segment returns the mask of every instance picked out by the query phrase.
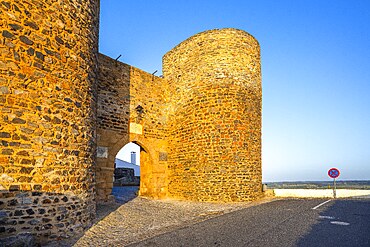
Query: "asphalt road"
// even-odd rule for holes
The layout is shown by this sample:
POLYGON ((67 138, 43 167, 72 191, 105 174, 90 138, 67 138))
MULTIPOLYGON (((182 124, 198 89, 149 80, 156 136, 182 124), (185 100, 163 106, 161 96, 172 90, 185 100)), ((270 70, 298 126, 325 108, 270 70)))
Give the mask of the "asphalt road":
POLYGON ((370 199, 364 199, 338 200, 316 199, 309 200, 305 199, 286 199, 263 204, 220 216, 212 219, 154 237, 128 246, 150 246, 173 247, 182 246, 186 247, 195 246, 229 246, 233 247, 244 246, 257 246, 261 247, 268 246, 323 246, 328 247, 333 246, 370 247, 370 199))

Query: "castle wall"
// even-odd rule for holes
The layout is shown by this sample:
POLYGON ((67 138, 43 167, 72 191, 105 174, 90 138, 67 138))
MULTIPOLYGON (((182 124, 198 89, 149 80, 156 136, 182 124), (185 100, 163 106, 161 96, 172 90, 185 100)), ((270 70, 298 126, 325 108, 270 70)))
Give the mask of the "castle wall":
POLYGON ((261 193, 261 113, 262 101, 259 44, 252 36, 243 31, 232 29, 212 30, 198 34, 181 43, 163 57, 164 79, 97 53, 99 0, 76 1, 15 0, 0 2, 0 217, 0 239, 4 242, 14 235, 27 232, 31 234, 41 243, 54 239, 73 236, 87 228, 95 215, 95 200, 108 200, 112 191, 115 156, 122 147, 132 141, 140 146, 141 174, 140 195, 155 198, 171 198, 201 201, 243 201, 257 199, 261 193))
POLYGON ((163 57, 163 71, 164 77, 168 82, 171 91, 169 101, 172 107, 169 113, 169 147, 168 196, 175 198, 202 201, 242 201, 253 200, 261 195, 261 111, 262 101, 259 44, 253 37, 244 31, 233 29, 209 30, 196 35, 181 43, 163 57))
POLYGON ((141 172, 140 195, 158 198, 165 197, 167 190, 166 172, 167 162, 166 158, 167 148, 167 133, 166 129, 167 119, 167 104, 165 96, 166 81, 158 77, 126 64, 117 61, 99 53, 98 118, 98 148, 101 152, 100 155, 98 151, 96 180, 97 195, 99 200, 107 200, 111 192, 113 184, 114 163, 115 157, 119 150, 125 145, 130 142, 134 142, 141 146, 141 172))
POLYGON ((84 1, 42 0, 36 1, 22 0, 13 0, 0 3, 0 149, 0 241, 5 241, 6 237, 27 231, 35 236, 39 242, 74 235, 89 225, 95 213, 94 188, 96 101, 95 95, 96 61, 98 36, 99 0, 89 0, 84 1))

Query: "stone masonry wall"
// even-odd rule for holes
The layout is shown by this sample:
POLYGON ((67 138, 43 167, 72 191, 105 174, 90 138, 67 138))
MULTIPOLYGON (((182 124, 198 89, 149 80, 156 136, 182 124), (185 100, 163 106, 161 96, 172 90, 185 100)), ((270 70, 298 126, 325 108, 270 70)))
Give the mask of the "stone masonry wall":
POLYGON ((243 201, 256 199, 261 193, 261 113, 262 101, 259 44, 253 37, 244 31, 233 29, 212 30, 198 34, 181 43, 163 57, 163 70, 165 78, 161 78, 97 53, 99 8, 99 0, 31 0, 0 1, 0 240, 5 243, 12 236, 28 232, 40 243, 59 238, 72 236, 88 227, 95 213, 95 194, 98 200, 108 200, 113 184, 114 162, 117 152, 130 141, 140 145, 141 174, 140 195, 155 198, 172 198, 202 201, 243 201))
POLYGON ((0 237, 3 242, 7 236, 29 231, 41 242, 48 239, 72 235, 89 225, 95 211, 94 186, 96 103, 96 80, 99 6, 99 0, 80 1, 76 0, 65 1, 61 0, 6 0, 0 2, 0 157, 0 237))
POLYGON ((233 29, 222 29, 204 32, 191 37, 177 46, 163 57, 163 73, 170 86, 169 101, 172 107, 169 116, 170 121, 169 128, 170 137, 169 147, 168 196, 175 198, 202 201, 242 201, 253 200, 261 195, 261 111, 262 101, 260 63, 260 50, 258 42, 250 35, 244 31, 233 29))
POLYGON ((97 191, 98 199, 106 201, 111 193, 113 183, 114 163, 115 157, 119 150, 129 142, 134 142, 141 146, 141 177, 140 194, 146 196, 157 198, 166 196, 166 171, 167 163, 166 159, 167 149, 167 133, 166 129, 167 119, 166 115, 167 109, 167 104, 165 96, 165 90, 168 83, 161 78, 153 75, 131 66, 120 62, 99 53, 98 128, 98 149, 102 153, 98 155, 97 162, 97 191))

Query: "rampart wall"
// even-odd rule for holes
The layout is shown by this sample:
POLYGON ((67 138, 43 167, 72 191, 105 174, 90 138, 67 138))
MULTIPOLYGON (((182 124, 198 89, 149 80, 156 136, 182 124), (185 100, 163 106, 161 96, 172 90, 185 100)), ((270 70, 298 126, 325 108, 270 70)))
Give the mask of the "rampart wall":
POLYGON ((141 174, 140 194, 146 196, 157 198, 162 198, 166 196, 167 190, 167 176, 166 172, 167 162, 167 107, 166 92, 167 84, 166 80, 126 64, 120 62, 99 53, 98 104, 98 149, 102 150, 102 154, 97 157, 97 178, 96 185, 98 198, 102 200, 108 200, 111 193, 113 184, 114 160, 119 150, 129 142, 133 142, 141 146, 140 158, 141 174))
POLYGON ((97 53, 98 36, 99 0, 75 0, 14 0, 0 2, 0 207, 0 238, 2 242, 10 241, 15 234, 27 233, 39 243, 74 235, 90 225, 95 215, 95 202, 109 200, 113 184, 114 163, 117 152, 130 141, 140 145, 141 174, 140 195, 155 198, 170 198, 200 201, 244 201, 257 199, 261 193, 261 89, 260 52, 258 42, 246 32, 234 29, 212 30, 198 34, 181 43, 163 57, 164 79, 97 53))

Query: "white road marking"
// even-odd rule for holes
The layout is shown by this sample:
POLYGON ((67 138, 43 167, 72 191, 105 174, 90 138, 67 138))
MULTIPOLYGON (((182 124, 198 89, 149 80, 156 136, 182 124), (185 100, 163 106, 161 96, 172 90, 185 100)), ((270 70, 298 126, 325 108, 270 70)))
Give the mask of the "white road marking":
POLYGON ((335 219, 335 217, 329 216, 319 216, 319 218, 324 219, 335 219))
POLYGON ((330 223, 332 224, 346 226, 350 225, 350 223, 338 221, 331 221, 330 223))
POLYGON ((312 208, 314 210, 315 210, 321 206, 331 201, 333 199, 330 199, 312 208))

